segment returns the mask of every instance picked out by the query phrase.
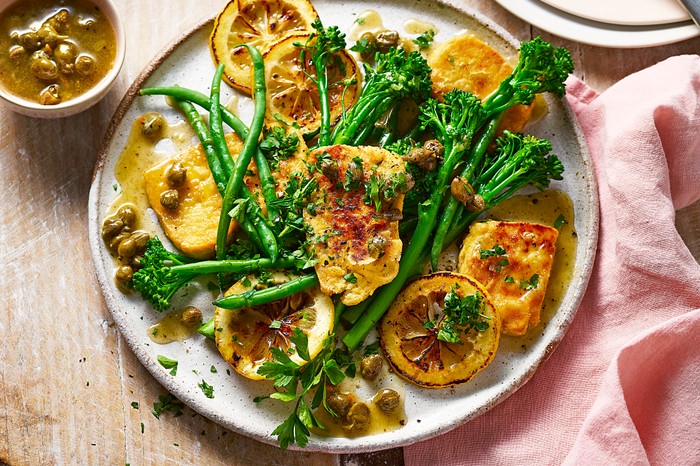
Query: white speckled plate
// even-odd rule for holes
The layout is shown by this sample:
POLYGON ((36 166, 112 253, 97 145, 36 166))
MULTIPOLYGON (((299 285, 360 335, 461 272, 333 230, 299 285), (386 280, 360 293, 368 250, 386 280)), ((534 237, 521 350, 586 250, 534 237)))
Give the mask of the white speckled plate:
MULTIPOLYGON (((211 343, 198 335, 180 343, 156 345, 147 336, 148 326, 162 317, 134 295, 124 295, 117 290, 112 280, 113 262, 100 237, 100 227, 108 207, 116 196, 114 168, 135 117, 149 111, 160 111, 170 121, 182 118, 159 97, 137 97, 137 90, 145 86, 178 84, 207 92, 214 69, 208 50, 207 40, 212 24, 211 20, 195 28, 178 39, 155 59, 137 79, 118 108, 107 133, 95 171, 89 199, 89 231, 96 272, 108 306, 126 341, 146 368, 172 393, 199 413, 235 431, 267 443, 277 443, 270 433, 288 414, 290 406, 275 402, 253 403, 253 397, 270 393, 272 386, 266 382, 254 382, 226 373, 227 366, 211 343), (173 377, 156 362, 159 353, 179 361, 178 375, 173 377), (203 379, 215 388, 215 399, 206 398, 197 385, 203 379), (212 365, 219 369, 215 374, 209 370, 212 365)), ((407 423, 401 430, 352 439, 312 437, 306 449, 333 452, 360 452, 406 445, 448 431, 490 409, 522 386, 555 348, 571 322, 586 287, 594 259, 597 237, 598 203, 592 170, 583 139, 571 112, 564 102, 548 97, 549 114, 529 131, 534 134, 551 139, 566 168, 565 179, 553 186, 568 193, 575 205, 575 227, 579 237, 575 274, 559 310, 524 353, 500 351, 492 364, 471 382, 451 390, 426 390, 402 383, 406 402, 407 423)), ((428 2, 380 0, 371 4, 381 15, 387 27, 401 31, 404 20, 418 18, 435 24, 439 30, 436 40, 444 40, 461 30, 471 30, 500 50, 511 55, 515 53, 516 42, 508 33, 488 20, 463 9, 428 2)), ((335 2, 320 0, 315 5, 325 25, 337 24, 346 32, 358 14, 368 8, 365 2, 335 2)), ((211 294, 204 292, 197 294, 190 291, 187 296, 175 302, 175 307, 192 301, 204 311, 206 320, 212 313, 211 294)), ((242 105, 243 110, 250 110, 250 105, 242 105)))

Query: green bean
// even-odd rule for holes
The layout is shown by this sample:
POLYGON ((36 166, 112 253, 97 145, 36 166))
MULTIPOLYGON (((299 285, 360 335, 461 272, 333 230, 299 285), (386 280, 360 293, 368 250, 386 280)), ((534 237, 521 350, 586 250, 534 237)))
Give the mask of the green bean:
MULTIPOLYGON (((279 217, 278 210, 273 206, 276 199, 276 183, 274 178, 271 173, 268 162, 262 153, 258 148, 254 154, 254 160, 256 164, 259 177, 261 181, 261 189, 266 205, 268 213, 268 217, 273 224, 277 223, 279 217)), ((205 95, 193 90, 176 86, 169 87, 161 87, 145 88, 139 91, 141 95, 160 95, 169 96, 177 99, 186 100, 198 105, 206 110, 211 110, 210 100, 205 95)), ((247 137, 249 129, 237 116, 224 107, 220 105, 222 121, 232 128, 243 140, 247 137)), ((231 172, 233 167, 233 162, 231 159, 231 172)))
POLYGON ((230 295, 213 302, 215 306, 227 309, 237 309, 256 306, 269 303, 305 291, 318 285, 319 281, 315 274, 309 274, 294 279, 279 285, 261 290, 234 295, 230 295))
POLYGON ((212 318, 199 327, 197 331, 206 337, 211 340, 215 340, 215 332, 214 319, 212 318))
POLYGON ((262 130, 265 115, 266 95, 264 69, 262 57, 260 53, 255 47, 245 44, 251 56, 254 67, 254 84, 255 108, 252 123, 240 153, 235 162, 234 168, 223 195, 223 204, 217 232, 216 251, 218 260, 225 257, 227 234, 231 219, 229 215, 243 183, 243 179, 249 163, 254 153, 257 149, 258 139, 262 130))
POLYGON ((184 113, 199 138, 206 156, 207 161, 219 193, 223 196, 227 182, 227 178, 224 171, 217 153, 214 147, 213 142, 205 123, 196 109, 189 101, 181 100, 176 98, 175 101, 179 107, 184 113))
POLYGON ((373 298, 369 297, 360 303, 356 305, 352 306, 345 310, 342 316, 342 321, 352 326, 366 310, 372 302, 373 298))
POLYGON ((338 298, 339 299, 334 299, 334 327, 332 328, 336 329, 340 321, 341 317, 346 309, 346 305, 338 298))

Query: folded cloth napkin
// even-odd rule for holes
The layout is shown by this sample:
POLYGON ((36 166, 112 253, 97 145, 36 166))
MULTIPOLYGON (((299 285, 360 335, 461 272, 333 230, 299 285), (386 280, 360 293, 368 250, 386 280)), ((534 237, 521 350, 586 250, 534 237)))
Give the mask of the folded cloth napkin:
POLYGON ((481 464, 681 465, 700 464, 700 269, 674 227, 675 211, 700 199, 700 55, 675 57, 626 78, 599 95, 575 77, 567 81, 567 98, 577 116, 589 146, 600 194, 601 222, 597 256, 591 281, 574 321, 555 352, 524 387, 489 412, 440 437, 405 447, 406 465, 481 464))

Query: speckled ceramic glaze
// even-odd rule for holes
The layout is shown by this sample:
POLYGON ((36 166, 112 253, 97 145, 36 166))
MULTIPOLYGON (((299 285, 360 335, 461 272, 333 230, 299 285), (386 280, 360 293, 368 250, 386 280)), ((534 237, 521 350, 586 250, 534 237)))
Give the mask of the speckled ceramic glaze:
MULTIPOLYGON (((227 365, 213 345, 198 335, 182 342, 165 345, 154 344, 147 335, 147 327, 161 317, 135 295, 124 295, 117 290, 112 280, 113 262, 100 237, 100 227, 108 207, 116 195, 114 168, 135 117, 149 111, 160 111, 170 122, 182 118, 159 97, 137 97, 137 89, 146 86, 178 84, 207 92, 214 69, 208 49, 207 39, 212 26, 212 21, 203 24, 178 39, 152 62, 132 86, 117 110, 104 141, 91 188, 89 206, 89 234, 97 276, 109 308, 124 337, 141 362, 170 392, 201 414, 235 431, 267 443, 277 443, 270 433, 289 413, 290 406, 277 402, 253 403, 254 397, 271 393, 272 387, 268 382, 254 382, 226 372, 227 365), (159 353, 179 360, 178 376, 172 377, 155 361, 159 353), (208 399, 197 386, 203 379, 215 388, 215 399, 208 399), (212 365, 219 369, 216 373, 209 372, 212 365)), ((591 165, 583 139, 571 112, 564 102, 549 97, 549 114, 528 131, 538 136, 549 138, 566 168, 565 179, 552 187, 568 192, 575 205, 575 224, 579 240, 574 276, 559 310, 524 352, 499 351, 495 361, 471 382, 453 389, 427 390, 399 382, 404 393, 407 422, 402 429, 377 435, 357 438, 328 438, 312 436, 306 450, 334 452, 361 452, 405 445, 446 432, 490 409, 522 386, 552 352, 570 324, 584 292, 593 265, 597 236, 598 205, 591 165)), ((465 29, 475 32, 493 46, 512 55, 517 47, 516 42, 508 33, 485 18, 460 8, 421 1, 378 1, 370 5, 381 14, 386 27, 401 31, 405 19, 418 18, 435 24, 439 30, 436 40, 442 41, 465 29)), ((367 9, 367 3, 318 1, 315 5, 325 25, 336 24, 346 32, 358 14, 367 9)), ((195 299, 207 318, 211 315, 210 294, 202 292, 195 299)), ((242 102, 243 120, 252 107, 242 102)), ((174 303, 175 307, 187 302, 183 299, 174 303)))

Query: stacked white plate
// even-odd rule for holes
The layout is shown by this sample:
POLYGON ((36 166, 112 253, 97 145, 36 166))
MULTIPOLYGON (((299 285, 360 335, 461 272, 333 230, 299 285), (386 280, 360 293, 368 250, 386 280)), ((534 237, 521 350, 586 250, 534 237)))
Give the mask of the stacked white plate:
POLYGON ((627 48, 662 45, 692 38, 700 35, 700 28, 693 23, 684 7, 676 0, 495 0, 502 6, 520 18, 550 33, 579 42, 596 46, 627 48))

